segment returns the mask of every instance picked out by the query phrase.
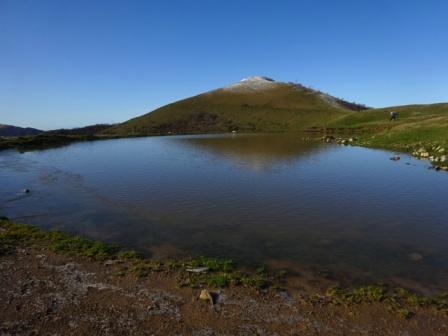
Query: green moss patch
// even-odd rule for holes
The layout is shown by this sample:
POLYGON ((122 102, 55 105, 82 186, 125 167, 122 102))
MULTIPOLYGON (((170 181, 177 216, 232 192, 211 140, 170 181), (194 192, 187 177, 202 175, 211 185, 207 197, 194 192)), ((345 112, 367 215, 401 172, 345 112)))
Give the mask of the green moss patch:
POLYGON ((235 264, 232 260, 224 258, 210 258, 202 256, 184 260, 167 259, 158 261, 144 258, 140 253, 132 250, 122 250, 118 246, 104 243, 79 236, 67 234, 59 231, 45 231, 34 226, 14 223, 3 217, 0 221, 0 254, 12 253, 17 246, 35 246, 47 249, 51 251, 85 258, 98 261, 114 260, 122 264, 122 269, 116 272, 117 277, 129 275, 139 278, 145 277, 155 272, 175 272, 177 281, 179 286, 199 287, 206 286, 219 288, 234 285, 247 286, 261 288, 278 287, 282 279, 282 275, 270 273, 263 269, 251 274, 237 269, 235 264), (187 270, 202 267, 206 271, 194 273, 187 270))
POLYGON ((357 304, 367 304, 380 303, 389 310, 396 313, 405 318, 409 318, 413 316, 419 308, 434 308, 443 311, 448 312, 448 295, 446 294, 432 297, 424 296, 403 288, 397 287, 391 287, 381 284, 379 285, 371 285, 353 288, 330 287, 326 292, 326 297, 331 304, 350 306, 357 304))

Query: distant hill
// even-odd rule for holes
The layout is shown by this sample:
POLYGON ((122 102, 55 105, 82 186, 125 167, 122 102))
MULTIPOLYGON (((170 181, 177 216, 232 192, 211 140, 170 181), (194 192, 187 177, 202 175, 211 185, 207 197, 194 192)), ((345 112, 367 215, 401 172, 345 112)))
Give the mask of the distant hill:
POLYGON ((300 130, 310 126, 325 126, 329 121, 353 112, 365 110, 365 106, 349 102, 295 83, 277 82, 267 77, 251 77, 234 84, 166 105, 151 112, 105 130, 101 133, 111 135, 138 135, 190 133, 225 132, 234 131, 261 132, 292 131, 300 130))
POLYGON ((91 125, 83 127, 68 129, 58 129, 45 132, 46 134, 61 135, 71 135, 69 136, 78 135, 93 135, 101 132, 113 126, 114 125, 108 124, 94 124, 96 125, 91 125))
POLYGON ((25 136, 32 135, 37 135, 43 133, 43 132, 44 131, 33 128, 26 128, 15 126, 10 125, 0 124, 0 136, 7 137, 25 136))
POLYGON ((43 132, 42 131, 38 134, 32 136, 14 137, 0 137, 0 150, 15 148, 22 151, 27 150, 54 148, 66 145, 73 142, 98 140, 108 138, 104 136, 95 136, 100 132, 114 125, 107 124, 97 124, 78 128, 68 129, 60 129, 43 132))

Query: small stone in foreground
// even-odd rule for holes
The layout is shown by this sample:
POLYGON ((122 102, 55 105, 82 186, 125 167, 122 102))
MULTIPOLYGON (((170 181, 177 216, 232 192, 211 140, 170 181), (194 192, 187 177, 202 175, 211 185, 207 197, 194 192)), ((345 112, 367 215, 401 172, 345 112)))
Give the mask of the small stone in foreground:
POLYGON ((188 272, 197 273, 201 273, 206 272, 210 269, 207 267, 196 267, 194 268, 187 268, 186 271, 188 272))
POLYGON ((413 252, 415 253, 410 253, 408 256, 409 260, 414 261, 421 261, 425 258, 419 253, 413 252))
POLYGON ((200 294, 199 297, 200 300, 209 301, 212 306, 214 303, 214 302, 213 298, 211 294, 208 290, 204 289, 202 289, 200 294))

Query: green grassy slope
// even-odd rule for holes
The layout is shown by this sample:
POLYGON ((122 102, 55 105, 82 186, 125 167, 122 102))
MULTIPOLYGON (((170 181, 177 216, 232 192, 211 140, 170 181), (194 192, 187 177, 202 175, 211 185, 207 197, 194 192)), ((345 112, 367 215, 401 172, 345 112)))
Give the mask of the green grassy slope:
POLYGON ((169 134, 227 132, 234 130, 244 132, 293 132, 311 128, 315 131, 334 132, 345 134, 356 132, 360 145, 410 151, 422 146, 448 145, 448 103, 400 106, 377 109, 366 109, 363 105, 352 104, 317 91, 296 84, 277 82, 261 77, 253 77, 230 86, 212 91, 167 105, 149 113, 105 130, 101 134, 111 136, 123 136, 169 134), (390 111, 398 111, 398 120, 389 122, 390 111))
POLYGON ((299 85, 289 83, 273 82, 262 89, 231 89, 225 88, 212 91, 167 105, 149 113, 108 129, 102 134, 123 135, 143 135, 158 134, 224 132, 235 130, 246 132, 280 132, 301 130, 307 127, 316 125, 325 126, 329 120, 355 112, 350 109, 357 110, 362 108, 362 106, 345 102, 299 85))
POLYGON ((102 131, 113 126, 112 124, 96 124, 92 125, 87 126, 68 129, 56 129, 48 131, 45 132, 46 135, 54 135, 77 136, 83 136, 94 135, 101 132, 102 131))
POLYGON ((432 143, 437 143, 441 145, 448 145, 448 103, 442 103, 438 104, 418 105, 411 105, 367 110, 360 113, 354 113, 337 118, 328 123, 328 127, 341 128, 360 128, 366 131, 363 144, 376 147, 399 149, 412 148, 421 145, 432 143), (398 112, 398 119, 395 121, 389 121, 389 111, 394 111, 398 112))

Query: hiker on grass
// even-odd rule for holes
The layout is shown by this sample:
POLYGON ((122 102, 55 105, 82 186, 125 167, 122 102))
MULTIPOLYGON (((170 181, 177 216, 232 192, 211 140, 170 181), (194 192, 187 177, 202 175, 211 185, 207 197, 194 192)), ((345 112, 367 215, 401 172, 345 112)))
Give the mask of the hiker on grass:
POLYGON ((390 121, 395 121, 397 118, 397 112, 393 111, 391 111, 390 114, 390 121))

